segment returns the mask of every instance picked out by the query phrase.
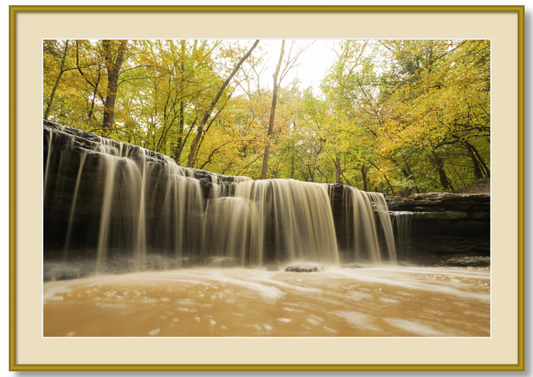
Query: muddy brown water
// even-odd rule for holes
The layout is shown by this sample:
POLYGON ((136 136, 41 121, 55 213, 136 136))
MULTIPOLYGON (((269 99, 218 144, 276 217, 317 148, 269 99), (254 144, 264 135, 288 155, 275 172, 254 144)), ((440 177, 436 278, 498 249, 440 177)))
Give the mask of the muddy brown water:
POLYGON ((328 267, 323 272, 300 273, 239 268, 217 269, 188 269, 142 272, 119 275, 102 275, 66 281, 44 282, 44 336, 59 337, 69 336, 92 337, 143 337, 154 336, 177 337, 462 337, 490 337, 490 270, 485 268, 408 267, 382 266, 373 268, 350 268, 328 267))

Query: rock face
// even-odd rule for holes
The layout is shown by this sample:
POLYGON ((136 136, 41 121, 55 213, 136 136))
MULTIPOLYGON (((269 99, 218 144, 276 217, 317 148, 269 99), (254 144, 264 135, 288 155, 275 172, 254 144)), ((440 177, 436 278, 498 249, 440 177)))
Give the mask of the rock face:
MULTIPOLYGON (((425 194, 416 194, 407 198, 395 197, 388 197, 387 202, 392 219, 408 219, 409 223, 409 254, 416 258, 422 255, 427 259, 425 263, 440 263, 452 256, 490 256, 490 194, 423 193, 425 194)), ((396 225, 396 233, 402 232, 396 225)), ((401 221, 396 221, 397 226, 401 221)))

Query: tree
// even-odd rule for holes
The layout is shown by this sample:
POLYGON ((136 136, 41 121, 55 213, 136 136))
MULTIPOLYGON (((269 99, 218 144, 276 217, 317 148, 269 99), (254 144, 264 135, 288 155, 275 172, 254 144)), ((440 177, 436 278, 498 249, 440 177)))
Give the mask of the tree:
POLYGON ((299 46, 293 56, 293 48, 298 45, 293 41, 292 42, 285 60, 283 60, 285 53, 285 40, 282 41, 279 59, 273 76, 272 102, 268 126, 266 143, 261 174, 261 179, 266 179, 270 149, 271 145, 271 139, 274 125, 277 102, 278 90, 281 85, 281 83, 290 70, 298 66, 297 62, 299 57, 305 50, 309 46, 300 47, 299 46))
POLYGON ((203 117, 197 129, 196 136, 191 145, 189 157, 187 167, 193 167, 196 159, 197 148, 199 143, 201 139, 205 128, 214 109, 222 94, 245 60, 247 59, 258 44, 260 40, 256 40, 255 42, 245 55, 241 58, 233 70, 222 85, 217 94, 205 112, 203 117))
POLYGON ((239 42, 218 40, 151 40, 133 41, 45 40, 43 44, 43 117, 68 126, 106 133, 108 137, 169 155, 179 164, 188 150, 186 165, 224 174, 249 176, 253 178, 291 178, 317 182, 349 184, 367 190, 400 195, 430 191, 459 191, 481 179, 490 178, 490 42, 482 40, 350 40, 333 42, 334 60, 320 86, 320 92, 302 87, 297 78, 286 86, 288 72, 299 66, 304 46, 298 41, 280 41, 281 48, 272 65, 272 86, 262 84, 261 75, 268 67, 265 48, 256 42, 250 47, 239 42))
POLYGON ((266 179, 266 175, 267 171, 270 146, 269 140, 272 135, 274 123, 275 113, 277 102, 277 96, 278 88, 281 83, 281 79, 284 77, 280 77, 278 83, 278 79, 284 54, 285 40, 282 40, 281 48, 278 63, 275 71, 273 75, 273 80, 272 101, 268 126, 267 137, 267 142, 266 142, 261 175, 261 179, 266 179))
POLYGON ((107 72, 107 88, 104 111, 103 124, 103 128, 108 130, 108 132, 112 131, 115 111, 115 103, 117 95, 118 81, 121 68, 124 61, 124 54, 128 47, 128 41, 126 40, 115 41, 107 40, 103 40, 102 43, 104 50, 105 65, 107 72))
POLYGON ((89 87, 84 87, 84 92, 87 92, 86 96, 90 102, 87 104, 85 121, 87 125, 93 124, 93 119, 95 115, 97 106, 97 99, 100 99, 102 103, 104 102, 100 86, 103 76, 103 60, 98 58, 99 54, 95 54, 92 44, 88 41, 82 41, 76 40, 76 68, 89 87), (84 60, 82 65, 82 59, 84 60))
MULTIPOLYGON (((67 55, 69 44, 69 40, 64 41, 64 47, 62 53, 60 54, 57 53, 55 54, 53 48, 49 48, 47 52, 54 54, 54 55, 59 55, 61 60, 59 72, 56 79, 51 93, 46 105, 46 111, 45 109, 44 119, 48 119, 53 102, 56 91, 62 76, 69 68, 65 68, 65 63, 67 55)), ((50 46, 50 43, 43 45, 46 46, 50 46)))
MULTIPOLYGON (((490 95, 488 81, 488 48, 487 41, 426 41, 420 48, 396 49, 397 53, 404 61, 409 54, 415 56, 419 64, 414 67, 390 96, 390 115, 385 125, 391 141, 383 145, 385 154, 413 151, 413 156, 431 161, 437 174, 437 182, 446 190, 452 190, 460 183, 464 186, 476 178, 463 175, 455 166, 465 164, 464 154, 459 159, 459 151, 465 147, 464 141, 483 140, 489 136, 490 117, 489 113, 490 95), (451 184, 454 175, 458 182, 451 184), (449 167, 446 167, 445 156, 449 167)), ((426 172, 428 167, 421 165, 426 172)))

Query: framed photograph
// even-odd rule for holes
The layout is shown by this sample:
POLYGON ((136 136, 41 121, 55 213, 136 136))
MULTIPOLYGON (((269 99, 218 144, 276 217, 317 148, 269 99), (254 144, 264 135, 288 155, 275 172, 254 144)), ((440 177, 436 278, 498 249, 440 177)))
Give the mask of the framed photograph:
POLYGON ((10 6, 10 371, 523 371, 525 367, 524 162, 524 6, 10 6), (303 61, 313 61, 316 67, 305 73, 303 61), (414 258, 415 248, 434 251, 414 258), (433 176, 419 178, 429 168, 433 176))

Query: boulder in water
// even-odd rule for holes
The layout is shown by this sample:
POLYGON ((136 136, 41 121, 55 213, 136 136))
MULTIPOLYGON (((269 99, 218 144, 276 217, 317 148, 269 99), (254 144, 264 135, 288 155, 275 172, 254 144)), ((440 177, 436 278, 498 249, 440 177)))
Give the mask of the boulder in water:
POLYGON ((295 265, 286 267, 285 271, 288 272, 316 272, 323 271, 324 269, 322 265, 317 264, 315 265, 295 265))
POLYGON ((451 258, 446 261, 446 266, 461 267, 490 267, 490 257, 470 256, 465 257, 457 257, 451 258))
POLYGON ((271 265, 267 265, 265 269, 267 271, 281 271, 280 266, 276 264, 269 264, 271 265))

